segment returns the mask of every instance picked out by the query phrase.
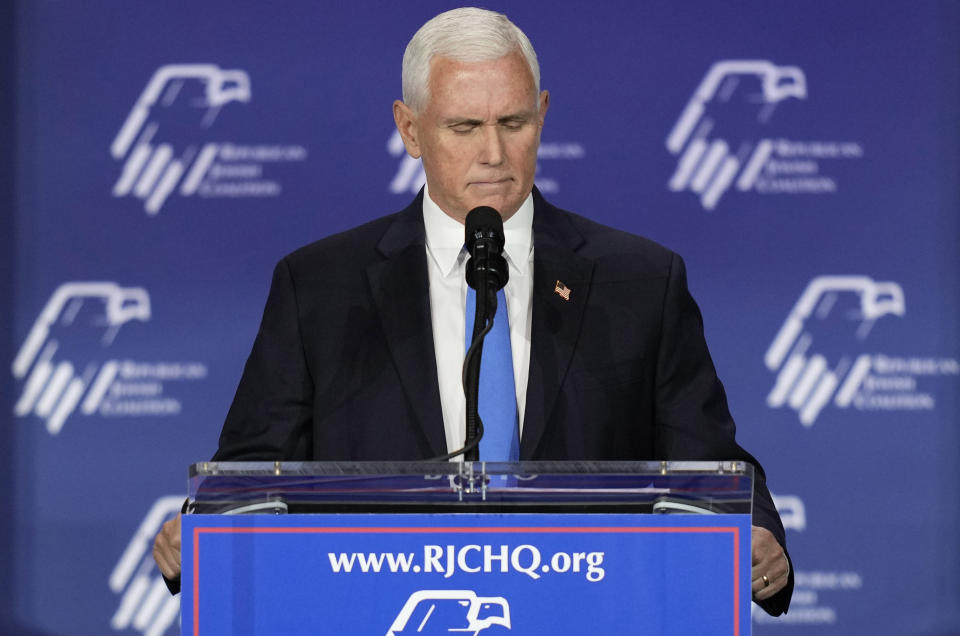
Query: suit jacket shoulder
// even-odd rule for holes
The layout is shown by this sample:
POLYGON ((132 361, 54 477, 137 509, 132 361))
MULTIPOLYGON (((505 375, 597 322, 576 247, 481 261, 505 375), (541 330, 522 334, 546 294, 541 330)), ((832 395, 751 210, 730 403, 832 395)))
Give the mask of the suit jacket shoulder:
POLYGON ((556 207, 548 202, 535 190, 536 213, 534 221, 534 234, 541 242, 545 241, 551 244, 562 244, 576 252, 578 256, 592 261, 594 265, 602 267, 602 273, 612 276, 628 277, 637 275, 648 276, 668 276, 673 260, 679 257, 675 252, 648 238, 605 225, 579 214, 556 207))
POLYGON ((373 220, 356 227, 314 241, 295 250, 283 258, 292 270, 298 273, 314 269, 329 267, 334 268, 339 272, 346 272, 348 267, 362 269, 364 264, 380 260, 384 257, 384 248, 388 253, 399 243, 422 242, 424 234, 420 214, 422 193, 405 209, 373 220))

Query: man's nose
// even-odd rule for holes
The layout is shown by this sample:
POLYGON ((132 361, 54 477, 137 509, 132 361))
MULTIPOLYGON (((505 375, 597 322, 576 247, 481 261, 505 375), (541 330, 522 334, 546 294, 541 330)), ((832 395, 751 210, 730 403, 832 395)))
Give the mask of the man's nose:
POLYGON ((482 163, 495 166, 501 164, 503 160, 503 146, 500 127, 496 125, 488 125, 482 127, 481 140, 482 147, 481 158, 482 163))

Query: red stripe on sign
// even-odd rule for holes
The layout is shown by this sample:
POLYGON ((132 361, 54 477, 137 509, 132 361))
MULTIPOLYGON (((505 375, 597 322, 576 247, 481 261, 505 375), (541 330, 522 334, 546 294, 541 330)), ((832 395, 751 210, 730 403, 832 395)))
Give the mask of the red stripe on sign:
POLYGON ((269 534, 278 533, 283 534, 292 533, 315 534, 356 533, 363 534, 413 534, 436 533, 572 533, 697 533, 739 532, 737 527, 663 527, 659 528, 643 527, 548 527, 541 526, 529 527, 365 527, 354 527, 317 528, 311 527, 213 527, 195 528, 195 532, 208 534, 257 533, 269 534))
POLYGON ((199 636, 199 536, 202 528, 194 528, 193 535, 193 553, 194 571, 193 592, 194 596, 193 601, 193 632, 194 636, 199 636))
POLYGON ((739 561, 739 528, 733 528, 734 579, 733 584, 734 607, 735 609, 733 614, 734 620, 733 632, 735 636, 739 636, 739 629, 740 623, 739 618, 739 608, 740 604, 739 591, 739 569, 738 565, 739 561))

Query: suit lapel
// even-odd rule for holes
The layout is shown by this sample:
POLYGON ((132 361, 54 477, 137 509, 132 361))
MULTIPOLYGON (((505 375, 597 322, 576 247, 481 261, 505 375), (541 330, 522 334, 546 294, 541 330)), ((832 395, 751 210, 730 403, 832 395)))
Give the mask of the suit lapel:
POLYGON ((554 407, 577 343, 583 313, 589 293, 593 266, 591 261, 578 255, 576 251, 584 241, 567 214, 562 213, 544 200, 538 191, 534 189, 534 270, 532 308, 531 348, 526 407, 520 453, 521 460, 533 458, 554 407), (570 289, 569 301, 555 291, 558 282, 570 289))
POLYGON ((378 244, 378 248, 385 259, 367 266, 367 274, 372 296, 378 311, 386 340, 404 390, 434 455, 447 453, 438 384, 429 299, 429 287, 422 216, 422 192, 408 208, 398 214, 378 244))

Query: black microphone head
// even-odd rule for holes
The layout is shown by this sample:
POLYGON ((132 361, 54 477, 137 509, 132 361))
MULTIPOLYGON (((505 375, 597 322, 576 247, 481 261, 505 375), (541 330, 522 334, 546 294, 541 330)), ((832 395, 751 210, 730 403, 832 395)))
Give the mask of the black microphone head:
POLYGON ((499 291, 507 282, 509 273, 506 262, 502 255, 505 241, 502 218, 496 210, 487 206, 480 206, 470 211, 465 220, 465 244, 471 256, 466 269, 466 280, 471 287, 478 289, 481 279, 499 291))
POLYGON ((493 208, 486 206, 480 206, 470 210, 465 219, 465 242, 472 255, 473 247, 479 239, 492 238, 497 241, 498 247, 502 250, 504 243, 503 223, 500 214, 493 208))

